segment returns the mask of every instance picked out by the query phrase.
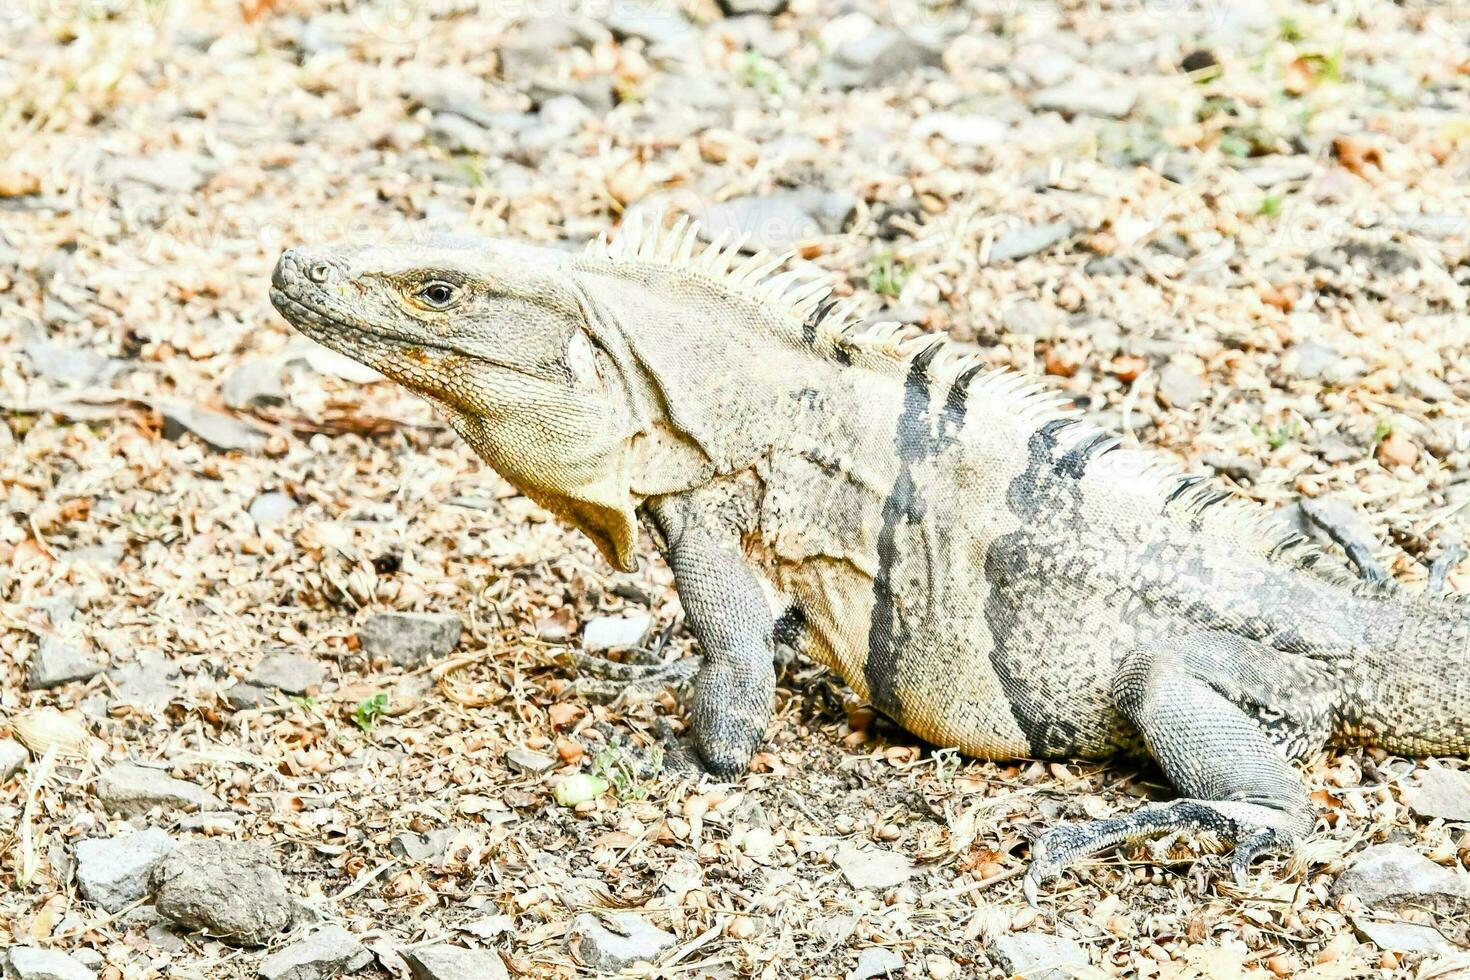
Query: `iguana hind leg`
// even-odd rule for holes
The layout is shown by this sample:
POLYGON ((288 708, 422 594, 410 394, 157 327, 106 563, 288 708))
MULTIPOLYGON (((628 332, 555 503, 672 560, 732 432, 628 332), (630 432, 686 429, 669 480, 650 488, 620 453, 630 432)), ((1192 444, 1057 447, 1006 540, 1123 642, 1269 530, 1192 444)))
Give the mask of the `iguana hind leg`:
POLYGON ((1037 885, 1081 858, 1126 842, 1183 835, 1196 839, 1205 849, 1235 848, 1231 870, 1242 879, 1252 859, 1268 850, 1291 849, 1315 822, 1304 784, 1288 759, 1309 756, 1328 739, 1336 710, 1325 675, 1317 665, 1226 634, 1204 633, 1138 648, 1123 658, 1111 692, 1120 712, 1138 728, 1149 750, 1186 799, 1145 806, 1119 817, 1054 828, 1034 841, 1025 887, 1034 904, 1037 885))

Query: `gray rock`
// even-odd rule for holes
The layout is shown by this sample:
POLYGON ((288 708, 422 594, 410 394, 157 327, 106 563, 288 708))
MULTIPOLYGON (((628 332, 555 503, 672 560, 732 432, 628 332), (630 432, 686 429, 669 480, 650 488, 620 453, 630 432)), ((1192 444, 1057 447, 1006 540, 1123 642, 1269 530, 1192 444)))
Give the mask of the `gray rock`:
POLYGON ((288 495, 278 491, 271 491, 258 496, 249 504, 248 513, 257 528, 263 529, 280 525, 296 508, 296 502, 288 495))
POLYGON ((180 668, 157 651, 146 651, 139 654, 132 663, 108 669, 107 676, 112 682, 115 694, 112 703, 132 704, 151 709, 160 709, 166 706, 178 692, 177 685, 180 675, 180 668))
POLYGON ((276 688, 288 694, 303 695, 313 688, 320 687, 326 679, 327 671, 324 665, 309 657, 282 652, 270 655, 263 660, 247 675, 245 682, 264 689, 276 688))
POLYGON ((1420 371, 1413 371, 1404 376, 1404 385, 1411 394, 1429 403, 1452 402, 1455 398, 1455 393, 1452 387, 1441 379, 1420 371))
POLYGON ((1053 337, 1064 321, 1063 313, 1054 306, 1033 301, 1024 300, 1007 307, 1001 314, 1002 326, 1007 333, 1044 339, 1053 337))
POLYGON ((107 811, 124 816, 133 816, 146 813, 156 807, 169 811, 183 811, 221 809, 225 806, 217 797, 193 783, 174 778, 159 770, 128 764, 120 764, 112 767, 99 776, 97 786, 98 798, 107 811))
POLYGON ((102 671, 103 666, 80 648, 70 645, 54 635, 43 637, 30 659, 27 676, 27 689, 40 690, 56 687, 74 681, 89 679, 102 671))
POLYGON ((1415 955, 1444 954, 1459 952, 1458 948, 1436 929, 1430 926, 1411 922, 1377 921, 1365 916, 1356 916, 1351 918, 1356 932, 1363 938, 1386 950, 1415 955))
POLYGON ((639 38, 650 46, 671 54, 689 54, 688 50, 680 51, 687 46, 698 46, 698 33, 677 6, 667 0, 621 0, 608 6, 604 24, 618 39, 639 38))
POLYGON ((1362 260, 1374 271, 1385 276, 1393 276, 1419 266, 1419 259, 1412 253, 1390 243, 1356 241, 1346 243, 1341 247, 1348 260, 1362 260))
POLYGON ((975 147, 992 146, 1005 142, 1009 135, 1009 127, 1003 122, 992 117, 975 114, 961 114, 950 112, 932 112, 918 118, 910 129, 910 135, 917 139, 925 139, 936 136, 953 145, 975 147))
POLYGON ((11 778, 22 771, 29 759, 29 754, 23 745, 12 739, 0 739, 0 785, 7 783, 11 778))
POLYGON ((1418 786, 1410 795, 1409 805, 1417 815, 1430 819, 1438 818, 1461 822, 1470 821, 1470 781, 1464 773, 1440 766, 1429 766, 1421 773, 1418 786))
POLYGON ((858 846, 845 840, 839 847, 835 859, 836 864, 844 876, 853 887, 883 890, 894 887, 908 880, 917 871, 910 859, 901 853, 875 846, 858 846))
POLYGON ((787 6, 787 0, 716 0, 720 8, 727 16, 759 15, 773 16, 785 10, 787 6))
POLYGON ((221 452, 236 451, 255 454, 264 448, 268 440, 268 434, 256 425, 226 414, 196 407, 177 401, 163 401, 157 405, 163 416, 165 438, 180 440, 186 432, 195 435, 210 448, 221 452))
POLYGON ((597 915, 586 913, 577 916, 568 935, 570 949, 581 964, 596 971, 615 972, 630 964, 641 961, 653 962, 661 952, 674 944, 677 937, 652 925, 641 915, 625 912, 608 915, 610 925, 605 925, 597 915))
POLYGON ((1017 65, 1030 82, 1032 87, 1053 88, 1067 80, 1077 69, 1077 62, 1065 53, 1041 50, 1026 52, 1031 55, 1017 65))
POLYGON ((905 960, 891 948, 875 946, 864 949, 859 953, 857 966, 846 974, 846 980, 870 980, 875 977, 887 977, 903 970, 905 960))
POLYGON ((49 950, 26 946, 18 946, 10 949, 4 959, 9 967, 3 975, 14 980, 95 980, 98 971, 87 967, 66 953, 59 950, 49 950))
POLYGON ((1131 112, 1137 99, 1137 91, 1129 85, 1118 83, 1109 84, 1090 78, 1075 78, 1060 85, 1038 91, 1031 99, 1032 108, 1043 111, 1054 111, 1066 116, 1087 115, 1108 118, 1124 118, 1131 112))
POLYGON ((514 748, 507 751, 505 755, 507 761, 511 767, 519 771, 530 774, 538 774, 546 772, 556 765, 556 760, 546 755, 522 748, 514 748))
POLYGON ((44 613, 49 623, 54 627, 59 627, 73 620, 77 611, 77 603, 74 596, 67 594, 62 594, 36 602, 34 608, 44 613))
POLYGON ((1023 227, 1003 233, 992 245, 989 256, 989 263, 1012 261, 1030 256, 1065 241, 1076 233, 1076 226, 1067 220, 1023 227))
POLYGON ((763 249, 782 251, 800 242, 824 235, 840 232, 855 209, 856 201, 851 195, 837 192, 800 191, 758 196, 737 197, 711 206, 699 215, 701 237, 710 242, 724 234, 748 238, 743 250, 754 252, 763 249))
POLYGON ((506 980, 508 974, 501 957, 492 951, 470 949, 445 943, 411 949, 401 955, 409 967, 414 980, 506 980))
POLYGON ((105 957, 96 950, 89 948, 79 948, 69 954, 72 958, 86 967, 93 970, 100 970, 106 963, 105 957))
POLYGON ((419 862, 431 862, 442 856, 449 844, 457 834, 451 827, 423 833, 403 832, 394 836, 389 844, 390 852, 397 857, 419 862))
POLYGON ((1339 352, 1332 347, 1313 341, 1306 341, 1295 345, 1290 350, 1295 354, 1295 367, 1292 373, 1298 378, 1305 380, 1319 379, 1329 367, 1340 358, 1339 352))
POLYGON ((372 658, 384 657, 398 667, 418 667, 430 660, 451 653, 459 643, 463 627, 460 618, 451 614, 379 613, 368 617, 358 634, 361 649, 372 658))
POLYGON ((157 911, 180 926, 233 942, 252 945, 263 945, 293 926, 297 918, 296 906, 283 877, 275 867, 269 849, 259 844, 204 837, 179 846, 158 863, 151 874, 157 911))
POLYGON ((1170 363, 1164 367, 1160 373, 1157 385, 1157 396, 1159 401, 1167 407, 1176 408, 1190 408, 1204 400, 1207 392, 1205 380, 1197 371, 1182 364, 1170 363))
POLYGON ((1336 386, 1344 386, 1352 383, 1360 379, 1367 373, 1368 367, 1364 359, 1354 356, 1350 356, 1337 359, 1328 365, 1321 375, 1321 380, 1328 384, 1336 386))
POLYGON ((1020 977, 1024 980, 1070 980, 1078 975, 1079 969, 1088 967, 1090 961, 1085 950, 1069 940, 1043 934, 1014 933, 997 936, 988 948, 992 958, 1009 976, 1020 977))
POLYGON ((165 151, 146 156, 120 157, 112 162, 111 173, 114 182, 140 184, 159 191, 183 194, 198 190, 208 178, 203 160, 194 155, 178 151, 165 151))
POLYGON ((1256 483, 1262 475, 1263 465, 1259 460, 1246 456, 1230 453, 1211 453, 1204 458, 1204 463, 1216 472, 1239 482, 1256 483))
POLYGON ((278 357, 249 358, 229 372, 221 384, 221 395, 223 403, 230 409, 240 411, 284 403, 286 394, 282 378, 282 359, 278 357))
POLYGON ((652 627, 653 619, 649 613, 634 613, 627 616, 609 616, 593 618, 584 625, 582 635, 583 647, 588 653, 636 647, 643 643, 652 627))
POLYGON ((250 710, 272 703, 273 699, 270 691, 257 685, 242 681, 232 686, 225 692, 224 696, 227 703, 236 710, 250 710))
POLYGON ((151 873, 167 855, 177 847, 176 842, 160 829, 150 828, 142 831, 122 834, 115 837, 83 840, 75 848, 77 882, 84 897, 109 912, 116 912, 148 894, 151 873))
POLYGON ((39 375, 49 380, 65 384, 84 386, 97 381, 107 372, 112 363, 110 358, 97 352, 51 343, 35 338, 26 340, 23 349, 30 361, 32 369, 39 375))
POLYGON ((880 85, 900 75, 921 67, 938 67, 941 62, 941 50, 892 27, 878 26, 861 37, 841 43, 823 68, 822 78, 830 88, 853 89, 880 85))
POLYGON ((263 980, 328 980, 363 969, 372 961, 372 954, 343 927, 333 924, 317 930, 302 940, 285 947, 264 958, 258 966, 257 974, 263 980))
POLYGON ((1436 864, 1408 847, 1396 843, 1371 846, 1360 852, 1332 886, 1333 898, 1354 895, 1370 908, 1381 910, 1408 904, 1451 915, 1462 915, 1470 910, 1470 874, 1452 871, 1436 864))

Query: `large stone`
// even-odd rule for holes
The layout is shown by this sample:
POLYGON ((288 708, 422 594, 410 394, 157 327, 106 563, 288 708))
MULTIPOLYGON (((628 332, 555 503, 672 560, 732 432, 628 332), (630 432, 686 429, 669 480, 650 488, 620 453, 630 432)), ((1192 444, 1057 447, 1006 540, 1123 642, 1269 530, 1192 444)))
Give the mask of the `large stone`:
POLYGON ((265 845, 210 838, 192 841, 173 850, 154 870, 152 877, 156 907, 162 915, 188 929, 203 931, 212 936, 241 944, 260 945, 268 942, 293 925, 297 917, 297 906, 265 845))
POLYGON ((0 739, 0 785, 5 784, 24 768, 29 758, 29 754, 25 747, 14 739, 0 739))
POLYGON ((835 862, 845 877, 854 887, 882 890, 889 889, 906 881, 916 872, 914 866, 907 856, 889 849, 873 846, 860 846, 844 841, 838 848, 835 862))
POLYGON ((492 951, 475 950, 445 943, 407 950, 401 955, 412 972, 413 980, 507 980, 508 973, 499 955, 492 951))
POLYGON ((552 757, 523 748, 512 748, 506 752, 505 757, 507 762, 512 768, 524 773, 535 775, 543 773, 555 767, 557 763, 552 757))
POLYGON ((825 83, 833 88, 852 89, 879 85, 920 67, 937 67, 941 62, 941 50, 893 27, 876 26, 864 35, 841 42, 825 65, 822 76, 825 83))
POLYGON ((264 449, 268 439, 268 433, 257 425, 229 415, 175 401, 166 401, 158 405, 164 421, 164 436, 177 441, 187 432, 196 436, 210 448, 222 452, 234 451, 257 453, 264 449))
POLYGON ((82 649, 67 643, 54 635, 41 638, 39 645, 30 658, 27 679, 27 689, 40 690, 56 687, 73 681, 86 680, 101 672, 103 666, 82 649))
POLYGON ((225 806, 217 797, 193 783, 173 778, 160 770, 123 763, 100 774, 97 785, 97 793, 104 809, 126 817, 145 813, 157 807, 167 811, 185 811, 219 809, 225 806))
POLYGON ((809 239, 841 232, 856 208, 856 198, 844 192, 814 189, 733 198, 710 206, 694 216, 700 220, 699 233, 706 241, 714 241, 724 234, 746 239, 743 249, 751 252, 763 250, 783 251, 809 239))
POLYGON ((616 972, 635 962, 653 962, 661 952, 676 943, 676 936, 652 925, 641 915, 625 912, 610 915, 608 926, 596 915, 587 912, 577 916, 568 937, 570 947, 579 962, 595 971, 616 972))
POLYGON ((989 252, 990 264, 1019 260, 1050 248, 1066 240, 1076 233, 1076 226, 1066 220, 1044 224, 1027 226, 1006 232, 996 239, 989 252))
POLYGON ((1366 916, 1355 916, 1352 921, 1356 932, 1382 949, 1414 955, 1445 954, 1459 952, 1458 948, 1436 929, 1428 925, 1409 922, 1389 921, 1378 921, 1366 916))
POLYGON ((381 613, 370 616, 357 634, 362 650, 371 657, 388 659, 395 666, 412 668, 420 666, 432 659, 446 655, 458 645, 463 627, 460 618, 451 614, 381 613))
POLYGON ((0 961, 9 967, 4 973, 5 977, 15 980, 95 980, 98 972, 87 967, 63 951, 42 949, 28 946, 18 946, 10 949, 0 961))
POLYGON ((1404 845, 1384 844, 1369 847, 1359 853, 1333 885, 1333 897, 1356 896, 1366 907, 1382 910, 1409 904, 1444 914, 1462 915, 1470 911, 1470 874, 1452 871, 1438 865, 1404 845))
POLYGON ((636 647, 643 643, 652 627, 653 619, 649 613, 636 613, 630 616, 614 617, 597 617, 588 621, 583 628, 583 648, 590 652, 595 652, 636 647))
POLYGON ((1416 814, 1429 819, 1440 818, 1450 821, 1463 822, 1470 821, 1470 780, 1465 773, 1439 766, 1429 766, 1420 774, 1418 787, 1409 795, 1409 805, 1416 814))
POLYGON ((900 975, 904 966, 904 959, 890 947, 874 946, 862 950, 859 954, 857 964, 846 976, 846 980, 872 980, 872 978, 900 975))
POLYGON ((144 651, 131 663, 112 668, 107 672, 114 691, 113 703, 131 704, 156 711, 166 707, 178 692, 177 684, 181 669, 160 652, 144 651))
POLYGON ((1105 84, 1090 78, 1075 78, 1057 86, 1037 92, 1032 99, 1032 108, 1043 111, 1055 111, 1066 116, 1087 115, 1108 118, 1123 118, 1131 112, 1138 96, 1137 91, 1127 84, 1105 84))
POLYGON ((333 924, 317 930, 303 940, 287 946, 267 956, 258 966, 258 976, 263 980, 328 980, 363 969, 371 962, 372 954, 343 927, 333 924))
POLYGON ((109 912, 116 912, 148 894, 152 871, 179 845, 167 834, 155 827, 141 831, 123 834, 114 837, 83 840, 76 845, 76 877, 83 897, 109 912))
POLYGON ((225 406, 233 410, 244 411, 258 407, 282 404, 285 400, 285 389, 282 379, 283 362, 281 357, 250 358, 242 362, 227 375, 221 385, 221 396, 225 406))
POLYGON ((246 676, 246 682, 261 688, 276 688, 288 694, 302 695, 312 688, 318 687, 325 681, 327 674, 325 666, 312 658, 286 653, 276 653, 265 658, 246 676))
POLYGON ((248 507, 248 513, 257 528, 263 529, 280 525, 296 508, 296 502, 288 495, 278 491, 271 491, 257 496, 248 507))
POLYGON ((1186 409, 1195 406, 1205 399, 1207 392, 1206 381, 1199 371, 1180 363, 1170 363, 1164 367, 1160 373, 1157 385, 1157 398, 1165 407, 1186 409))
POLYGON ((988 948, 992 958, 1005 972, 1007 976, 1020 977, 1024 980, 1073 980, 1090 962, 1085 950, 1069 940, 1042 934, 1016 933, 998 936, 988 948))

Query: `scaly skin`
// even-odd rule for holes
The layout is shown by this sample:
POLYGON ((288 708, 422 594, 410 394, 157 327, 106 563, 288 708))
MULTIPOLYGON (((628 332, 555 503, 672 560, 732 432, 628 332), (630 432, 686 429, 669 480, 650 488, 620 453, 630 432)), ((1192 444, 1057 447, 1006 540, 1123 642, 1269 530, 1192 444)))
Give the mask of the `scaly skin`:
MULTIPOLYGON (((1315 821, 1295 763, 1331 743, 1365 743, 1410 753, 1463 753, 1470 748, 1470 603, 1413 596, 1325 571, 1306 539, 1272 530, 1263 511, 1099 430, 1024 376, 984 368, 937 338, 887 326, 855 333, 819 283, 759 256, 734 269, 735 248, 697 250, 690 228, 598 243, 584 256, 493 241, 291 250, 274 273, 272 302, 300 330, 434 401, 478 453, 517 487, 587 533, 618 568, 632 568, 639 519, 657 534, 703 654, 690 709, 694 746, 707 769, 724 778, 744 771, 772 713, 774 645, 791 643, 834 669, 877 708, 922 738, 981 757, 1095 758, 1140 749, 1154 755, 1185 799, 1142 807, 1120 818, 1052 829, 1035 843, 1027 888, 1103 846, 1184 832, 1205 846, 1236 847, 1236 874, 1265 849, 1291 848, 1315 821)), ((1324 520, 1366 574, 1369 551, 1324 520)))

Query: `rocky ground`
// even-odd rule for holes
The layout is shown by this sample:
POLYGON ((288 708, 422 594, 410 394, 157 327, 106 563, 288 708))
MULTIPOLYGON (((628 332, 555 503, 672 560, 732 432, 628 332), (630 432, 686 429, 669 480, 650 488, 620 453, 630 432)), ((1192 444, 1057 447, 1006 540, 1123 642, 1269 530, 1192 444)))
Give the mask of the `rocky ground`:
POLYGON ((833 677, 803 660, 786 665, 771 740, 747 778, 728 786, 653 777, 653 745, 682 721, 669 694, 599 704, 578 690, 567 649, 691 652, 665 569, 623 575, 471 458, 421 402, 292 334, 266 302, 267 273, 282 246, 337 237, 375 239, 445 229, 576 245, 637 211, 687 212, 822 264, 874 312, 976 344, 991 361, 1042 372, 1116 427, 1275 505, 1315 496, 1358 510, 1407 589, 1422 587, 1426 562, 1465 531, 1470 258, 1470 17, 1462 3, 1103 2, 941 4, 747 0, 660 7, 623 0, 387 0, 377 3, 42 0, 0 6, 0 825, 0 960, 16 978, 588 976, 627 967, 641 977, 1457 976, 1470 903, 1470 791, 1459 759, 1425 762, 1354 750, 1315 762, 1307 773, 1323 822, 1297 861, 1265 861, 1244 889, 1206 863, 1115 854, 1065 877, 1030 910, 1016 881, 1035 830, 1169 792, 1148 768, 964 761, 881 725, 833 677))

